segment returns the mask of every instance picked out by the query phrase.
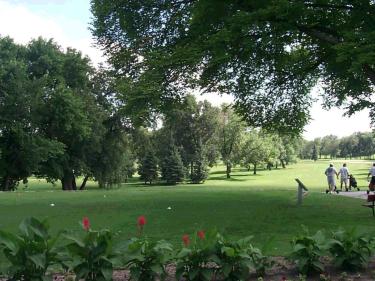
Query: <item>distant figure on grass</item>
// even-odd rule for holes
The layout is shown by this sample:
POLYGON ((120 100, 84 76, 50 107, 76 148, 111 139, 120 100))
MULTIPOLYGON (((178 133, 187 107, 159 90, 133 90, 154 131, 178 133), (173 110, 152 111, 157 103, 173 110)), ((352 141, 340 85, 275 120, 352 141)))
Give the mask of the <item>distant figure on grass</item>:
POLYGON ((375 187, 375 162, 372 167, 370 169, 367 177, 369 181, 370 174, 371 176, 371 180, 369 184, 369 189, 370 191, 374 191, 375 187))
POLYGON ((336 170, 333 166, 333 164, 330 164, 328 168, 325 170, 325 174, 327 177, 328 184, 329 188, 330 189, 326 190, 326 193, 331 193, 336 189, 335 178, 336 176, 338 179, 338 174, 336 170))
POLYGON ((342 190, 343 184, 343 182, 345 186, 345 190, 348 191, 348 185, 349 175, 349 171, 346 164, 345 162, 342 167, 337 174, 340 175, 340 189, 342 190))

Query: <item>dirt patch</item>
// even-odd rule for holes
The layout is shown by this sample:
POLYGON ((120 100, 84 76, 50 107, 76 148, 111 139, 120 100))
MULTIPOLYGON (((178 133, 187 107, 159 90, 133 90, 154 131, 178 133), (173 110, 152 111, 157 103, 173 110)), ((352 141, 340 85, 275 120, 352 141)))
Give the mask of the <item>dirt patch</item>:
MULTIPOLYGON (((370 261, 368 267, 358 272, 345 272, 329 265, 330 263, 328 259, 324 261, 327 265, 325 271, 322 275, 318 274, 309 277, 305 279, 301 279, 294 265, 289 261, 283 257, 274 257, 275 265, 270 269, 266 273, 262 280, 267 281, 284 281, 282 280, 297 281, 303 280, 310 281, 371 281, 375 280, 375 258, 370 261)), ((128 270, 122 269, 114 270, 113 279, 115 281, 126 281, 130 280, 130 275, 128 270)), ((54 281, 74 281, 74 275, 68 275, 56 274, 52 277, 54 281)), ((177 281, 174 276, 175 274, 175 266, 172 264, 167 266, 168 278, 167 276, 166 281, 177 281)), ((260 280, 253 272, 247 281, 253 281, 260 280)), ((221 279, 218 278, 211 281, 218 281, 221 279)), ((0 279, 0 281, 6 281, 6 279, 0 279)))

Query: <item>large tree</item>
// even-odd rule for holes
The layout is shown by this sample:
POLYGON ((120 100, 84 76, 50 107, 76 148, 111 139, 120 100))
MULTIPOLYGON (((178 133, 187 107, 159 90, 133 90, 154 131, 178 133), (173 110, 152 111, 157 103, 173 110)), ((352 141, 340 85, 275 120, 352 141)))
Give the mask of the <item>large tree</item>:
POLYGON ((92 0, 93 23, 92 29, 99 45, 104 49, 112 64, 123 77, 124 71, 138 86, 138 95, 133 97, 139 104, 143 101, 155 108, 163 108, 163 104, 184 94, 186 86, 199 88, 204 91, 217 91, 234 94, 236 108, 247 120, 249 124, 285 132, 299 133, 309 119, 310 91, 319 81, 325 92, 324 97, 326 106, 344 106, 350 115, 363 108, 371 108, 371 116, 375 116, 374 103, 371 98, 375 81, 375 63, 374 32, 375 4, 374 0, 264 0, 242 1, 218 0, 158 0, 152 1, 92 0))
POLYGON ((240 147, 243 134, 245 130, 245 126, 244 123, 238 115, 234 113, 232 108, 224 103, 221 109, 220 116, 220 120, 218 130, 218 145, 221 155, 223 163, 226 165, 226 177, 230 179, 232 166, 234 161, 235 163, 238 158, 236 152, 240 151, 240 147))
POLYGON ((35 77, 37 70, 35 66, 35 61, 30 59, 31 51, 30 47, 21 46, 14 43, 11 38, 0 38, 0 150, 0 190, 6 191, 15 189, 19 181, 27 181, 27 177, 39 169, 43 162, 49 159, 61 157, 63 153, 64 145, 55 140, 49 138, 40 132, 41 121, 38 112, 40 98, 45 86, 45 81, 48 77, 35 77))
POLYGON ((131 174, 134 160, 129 150, 129 138, 125 131, 131 125, 121 112, 121 101, 115 100, 117 83, 108 72, 103 70, 97 71, 92 67, 89 59, 74 49, 62 50, 53 40, 35 39, 25 46, 15 44, 10 38, 0 38, 0 159, 0 190, 13 190, 21 179, 25 181, 31 174, 53 181, 61 180, 63 190, 77 189, 76 176, 85 176, 81 189, 83 189, 88 178, 92 177, 99 181, 100 185, 109 185, 124 179, 131 174))

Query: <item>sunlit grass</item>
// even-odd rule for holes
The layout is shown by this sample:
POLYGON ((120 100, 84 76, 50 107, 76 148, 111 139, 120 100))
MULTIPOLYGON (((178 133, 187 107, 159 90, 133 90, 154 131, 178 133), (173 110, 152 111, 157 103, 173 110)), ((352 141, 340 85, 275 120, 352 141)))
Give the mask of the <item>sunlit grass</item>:
MULTIPOLYGON (((289 242, 295 234, 299 232, 303 223, 314 231, 322 228, 333 230, 341 226, 350 228, 355 226, 360 230, 375 231, 375 221, 369 209, 361 207, 362 200, 324 194, 327 182, 323 173, 329 161, 302 161, 285 169, 266 171, 259 171, 257 175, 240 168, 235 168, 231 179, 227 180, 223 166, 214 167, 211 171, 210 178, 202 185, 183 184, 176 186, 164 186, 160 185, 146 186, 134 179, 128 184, 109 190, 99 190, 93 181, 89 183, 89 190, 81 192, 61 192, 59 183, 53 186, 43 180, 31 179, 26 189, 21 185, 16 192, 0 193, 0 228, 15 231, 20 221, 28 215, 48 219, 53 231, 65 228, 80 229, 79 222, 83 216, 88 216, 94 228, 109 228, 115 231, 121 231, 117 239, 126 239, 136 234, 136 220, 139 215, 146 215, 148 223, 145 230, 148 236, 157 239, 167 239, 176 244, 180 243, 181 237, 184 233, 194 233, 198 230, 216 228, 224 232, 230 237, 237 238, 254 234, 254 242, 259 246, 268 241, 272 241, 269 254, 286 255, 289 250, 289 242), (301 207, 296 206, 296 190, 297 184, 294 180, 298 176, 310 190, 301 207)), ((360 186, 364 190, 367 185, 366 177, 371 161, 347 161, 350 170, 356 177, 360 186)), ((340 161, 334 164, 338 167, 343 163, 340 161)))

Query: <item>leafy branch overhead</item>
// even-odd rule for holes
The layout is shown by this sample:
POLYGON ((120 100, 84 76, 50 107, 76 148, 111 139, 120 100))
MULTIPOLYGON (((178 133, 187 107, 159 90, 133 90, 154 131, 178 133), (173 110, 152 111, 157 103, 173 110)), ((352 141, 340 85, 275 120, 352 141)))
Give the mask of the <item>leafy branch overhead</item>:
POLYGON ((375 3, 371 0, 320 0, 238 1, 194 0, 149 1, 91 0, 93 14, 92 31, 99 45, 103 48, 120 75, 125 73, 135 81, 136 88, 143 89, 141 98, 129 92, 130 99, 138 104, 147 96, 148 105, 161 110, 172 100, 178 101, 187 89, 196 88, 206 91, 234 94, 236 110, 252 125, 283 132, 300 133, 308 121, 311 102, 310 90, 319 82, 324 88, 324 100, 327 107, 344 105, 349 115, 364 108, 370 108, 373 119, 375 114, 372 94, 375 83, 375 61, 374 34, 375 3))

